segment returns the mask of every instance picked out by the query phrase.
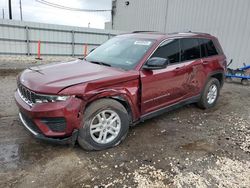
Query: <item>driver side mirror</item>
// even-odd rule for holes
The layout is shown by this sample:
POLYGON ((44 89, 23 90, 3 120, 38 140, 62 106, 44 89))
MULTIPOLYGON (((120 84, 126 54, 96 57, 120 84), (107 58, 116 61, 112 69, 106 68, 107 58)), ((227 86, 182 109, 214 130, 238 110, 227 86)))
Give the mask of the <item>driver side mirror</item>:
POLYGON ((155 70, 162 69, 166 68, 169 63, 169 60, 164 58, 157 57, 153 57, 153 58, 148 59, 146 63, 144 64, 143 69, 148 70, 155 70))

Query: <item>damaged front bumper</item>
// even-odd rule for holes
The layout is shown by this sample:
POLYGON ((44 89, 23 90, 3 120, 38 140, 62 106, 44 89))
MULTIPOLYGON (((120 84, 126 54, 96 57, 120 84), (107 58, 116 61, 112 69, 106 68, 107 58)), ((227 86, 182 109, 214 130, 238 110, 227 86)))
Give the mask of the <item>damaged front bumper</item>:
POLYGON ((20 113, 19 112, 19 117, 22 123, 27 130, 36 138, 43 141, 58 144, 67 144, 74 145, 76 141, 78 134, 78 130, 76 129, 73 131, 71 136, 70 137, 62 138, 50 138, 45 136, 37 131, 31 123, 24 119, 26 118, 20 113))

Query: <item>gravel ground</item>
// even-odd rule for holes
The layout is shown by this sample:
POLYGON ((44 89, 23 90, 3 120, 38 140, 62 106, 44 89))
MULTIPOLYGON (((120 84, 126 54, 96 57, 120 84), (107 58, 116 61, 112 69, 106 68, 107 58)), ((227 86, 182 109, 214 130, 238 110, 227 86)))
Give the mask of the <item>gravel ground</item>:
POLYGON ((29 67, 41 65, 54 62, 69 61, 77 59, 77 57, 73 57, 57 56, 47 56, 41 57, 43 58, 39 60, 34 56, 12 56, 0 55, 0 75, 3 76, 7 76, 11 74, 14 75, 21 71, 22 70, 29 67))
POLYGON ((0 99, 0 187, 108 187, 137 187, 141 188, 150 187, 238 187, 250 187, 250 87, 237 84, 225 84, 221 93, 217 106, 212 109, 206 110, 197 109, 195 105, 190 105, 146 121, 131 129, 128 136, 123 143, 116 147, 105 151, 93 152, 87 152, 78 147, 61 146, 44 143, 36 140, 22 127, 17 115, 18 112, 13 99, 13 93, 16 87, 15 76, 0 76, 0 86, 1 90, 0 99))

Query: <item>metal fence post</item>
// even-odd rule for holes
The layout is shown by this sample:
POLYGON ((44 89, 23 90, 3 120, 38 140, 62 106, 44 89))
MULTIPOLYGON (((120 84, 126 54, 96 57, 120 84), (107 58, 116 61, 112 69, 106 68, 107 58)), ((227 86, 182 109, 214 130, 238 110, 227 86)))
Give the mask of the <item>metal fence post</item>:
POLYGON ((73 29, 71 33, 72 33, 72 57, 76 56, 75 55, 75 33, 73 29))
POLYGON ((27 52, 27 56, 30 56, 30 47, 29 34, 29 27, 27 26, 25 26, 26 34, 26 44, 27 52))
POLYGON ((108 39, 110 39, 110 33, 108 33, 108 39))

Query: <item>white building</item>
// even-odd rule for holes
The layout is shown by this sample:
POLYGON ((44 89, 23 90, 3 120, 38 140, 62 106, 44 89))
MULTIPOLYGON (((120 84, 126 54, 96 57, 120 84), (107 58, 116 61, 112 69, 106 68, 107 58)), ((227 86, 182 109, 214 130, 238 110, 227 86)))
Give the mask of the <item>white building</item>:
POLYGON ((116 30, 129 31, 136 31, 140 30, 145 31, 160 31, 168 33, 173 32, 193 31, 210 33, 211 34, 217 36, 221 44, 228 59, 233 59, 233 63, 230 67, 239 67, 243 65, 243 63, 250 64, 250 0, 113 0, 113 18, 111 23, 107 23, 106 26, 116 30))

